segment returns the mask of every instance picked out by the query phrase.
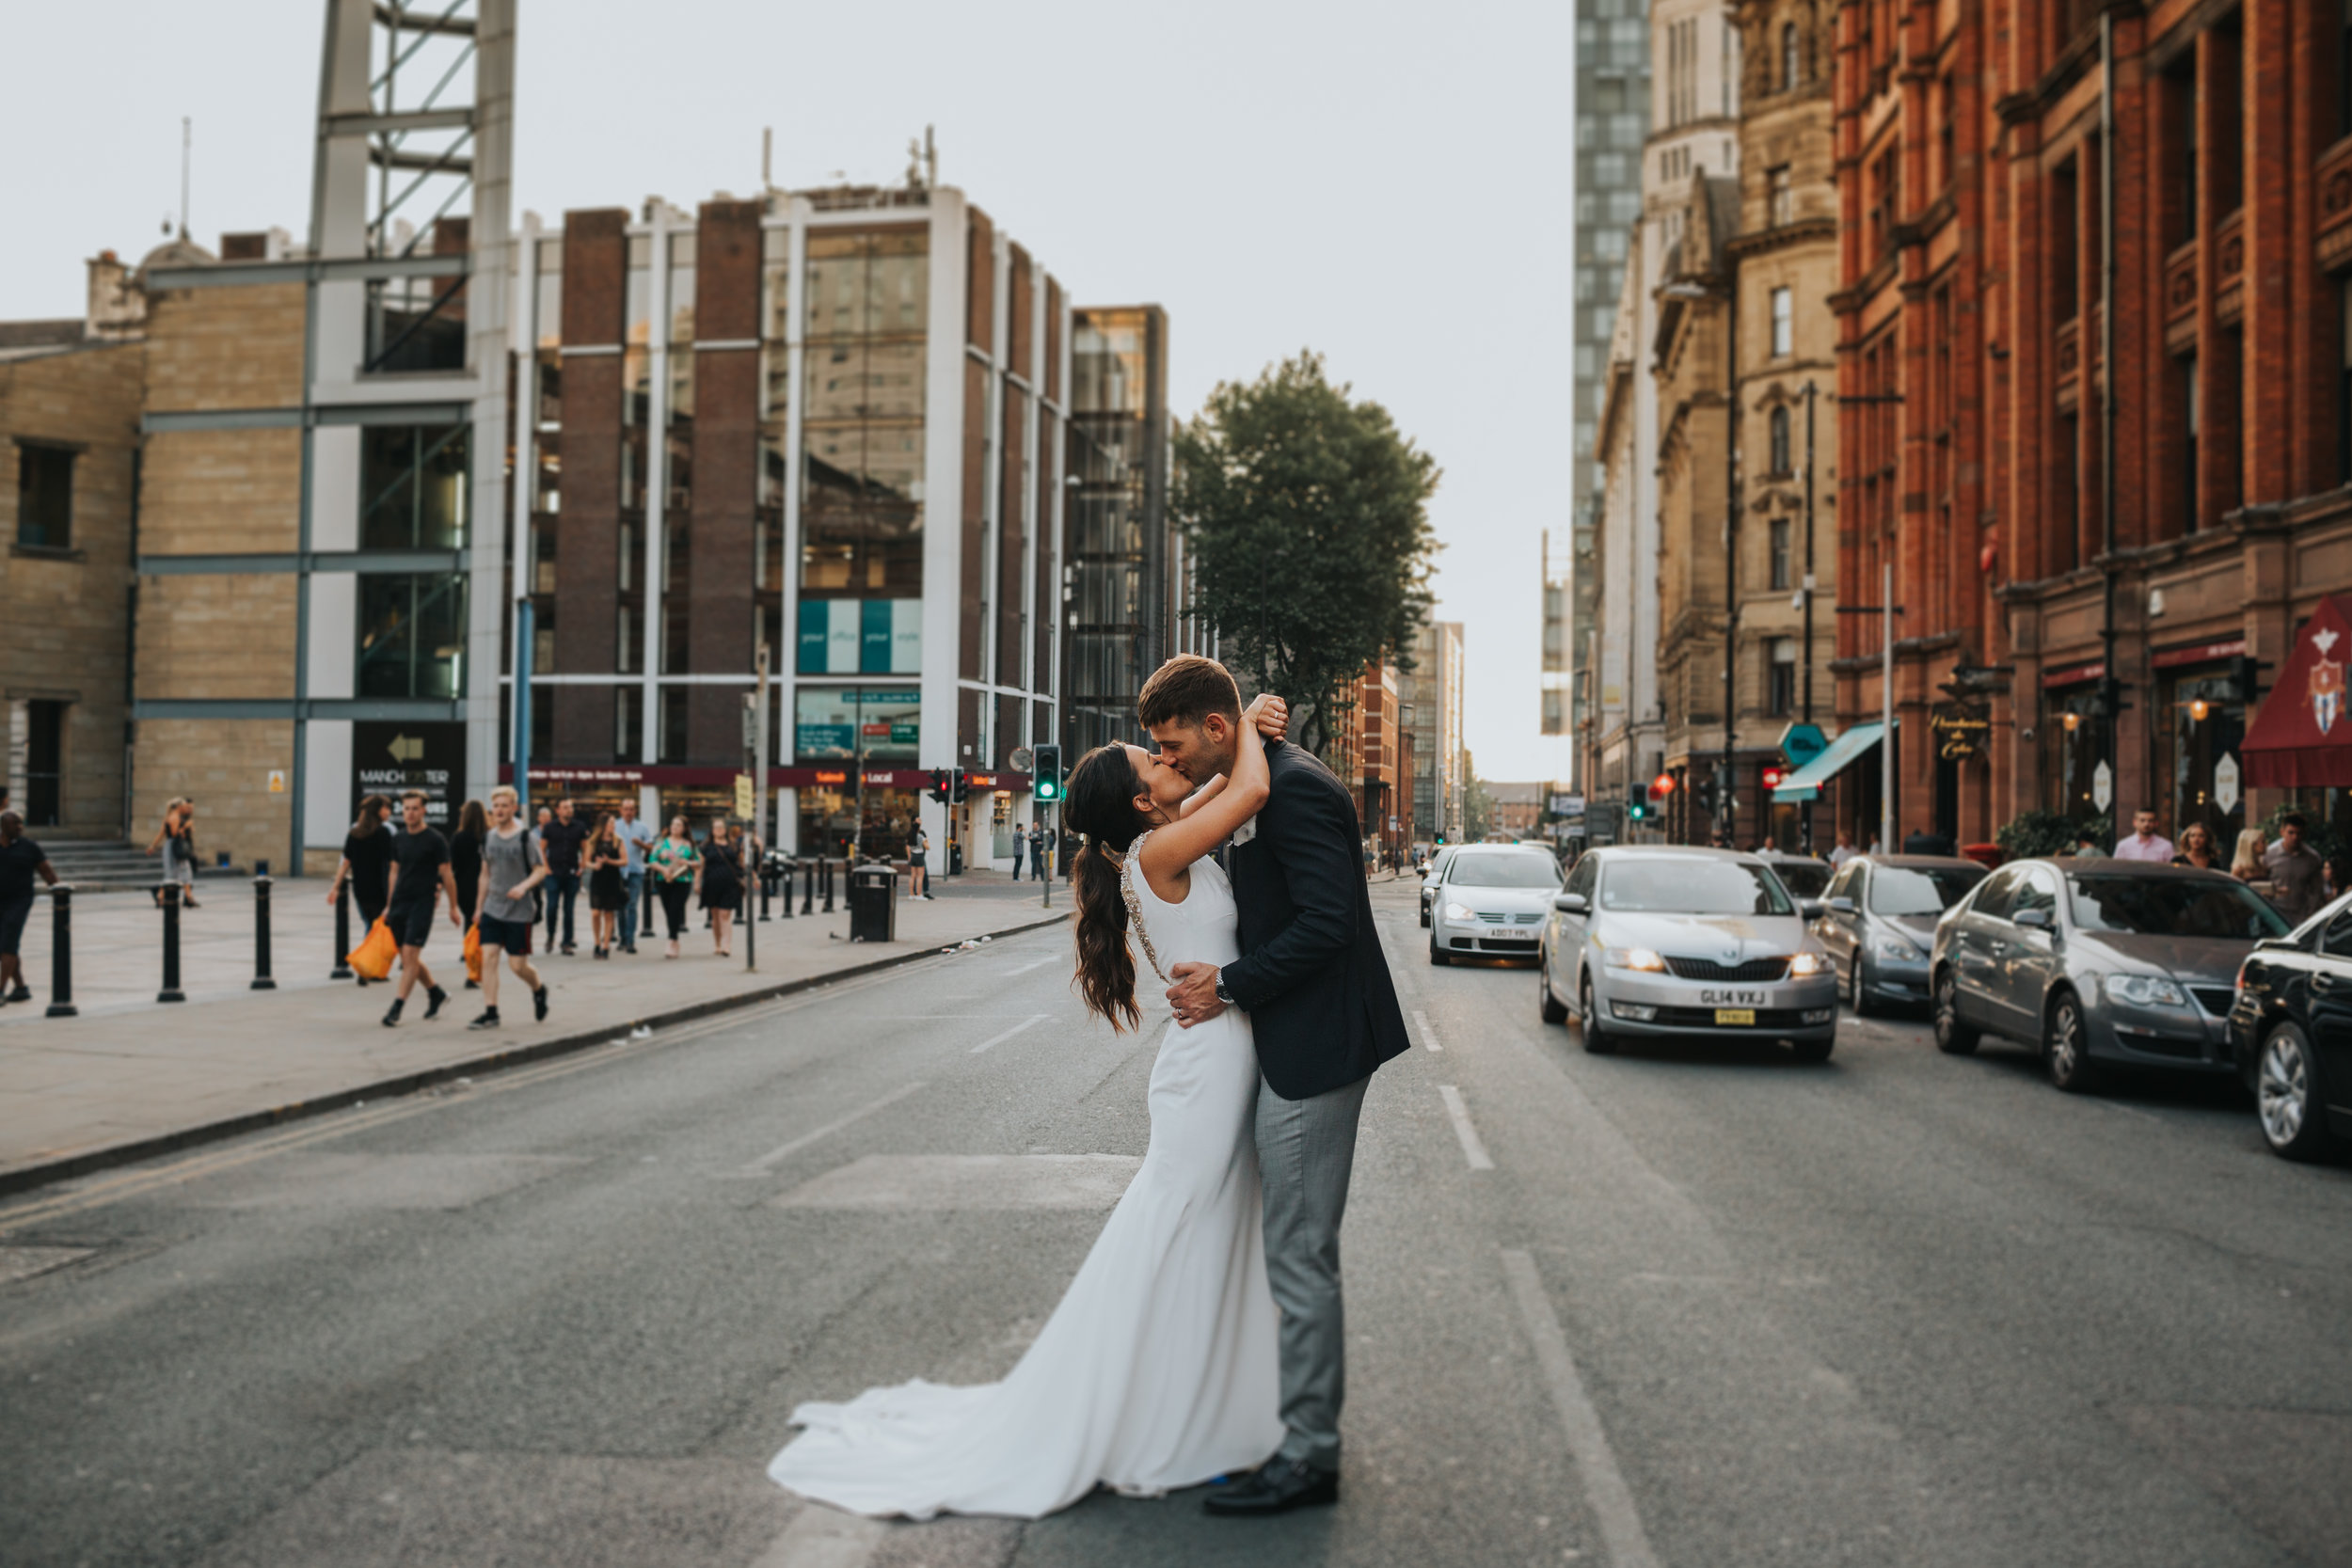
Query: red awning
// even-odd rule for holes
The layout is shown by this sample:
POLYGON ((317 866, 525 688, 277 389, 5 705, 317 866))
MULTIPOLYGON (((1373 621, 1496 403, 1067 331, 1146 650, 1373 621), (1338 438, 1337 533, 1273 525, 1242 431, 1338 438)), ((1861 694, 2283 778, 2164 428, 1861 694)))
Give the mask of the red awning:
POLYGON ((2308 622, 2296 631, 2290 654, 2241 746, 2247 784, 2273 789, 2312 786, 2352 787, 2352 701, 2347 698, 2346 661, 2352 659, 2352 600, 2340 595, 2323 599, 2308 622))

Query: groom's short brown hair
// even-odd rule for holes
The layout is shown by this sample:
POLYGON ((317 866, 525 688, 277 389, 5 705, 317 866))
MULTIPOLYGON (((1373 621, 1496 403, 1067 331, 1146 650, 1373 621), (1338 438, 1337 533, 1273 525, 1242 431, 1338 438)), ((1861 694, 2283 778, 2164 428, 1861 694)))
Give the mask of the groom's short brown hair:
POLYGON ((1222 714, 1238 725, 1241 706, 1237 684, 1224 666, 1200 655, 1181 655, 1163 663, 1144 684, 1138 699, 1138 719, 1147 731, 1175 721, 1198 728, 1209 714, 1222 714))

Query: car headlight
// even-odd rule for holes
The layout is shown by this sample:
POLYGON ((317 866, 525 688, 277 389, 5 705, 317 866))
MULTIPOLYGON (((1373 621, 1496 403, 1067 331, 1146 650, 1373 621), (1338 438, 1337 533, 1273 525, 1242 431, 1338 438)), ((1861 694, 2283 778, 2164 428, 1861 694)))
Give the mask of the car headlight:
POLYGON ((2109 999, 2137 1006, 2182 1006, 2185 1003, 2182 991, 2170 979, 2154 975, 2117 974, 2105 976, 2104 987, 2109 999))
POLYGON ((1469 907, 1457 902, 1448 902, 1444 911, 1446 917, 1453 920, 1464 921, 1473 919, 1476 912, 1469 907))
POLYGON ((1602 950, 1602 961, 1605 967, 1662 974, 1667 967, 1664 958, 1654 950, 1640 947, 1629 948, 1610 947, 1602 950))
POLYGON ((1880 942, 1877 950, 1880 957, 1896 961, 1915 961, 1923 956, 1913 943, 1899 937, 1886 937, 1880 942))
POLYGON ((1829 972, 1829 964, 1822 955, 1810 952, 1800 952, 1791 958, 1789 974, 1792 978, 1803 978, 1823 974, 1829 972))

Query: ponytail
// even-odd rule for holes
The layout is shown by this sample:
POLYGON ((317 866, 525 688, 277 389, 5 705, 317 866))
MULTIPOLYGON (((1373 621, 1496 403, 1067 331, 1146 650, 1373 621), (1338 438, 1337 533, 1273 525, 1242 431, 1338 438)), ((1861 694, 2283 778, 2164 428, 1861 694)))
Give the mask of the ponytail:
POLYGON ((1072 867, 1075 903, 1076 988, 1089 1010, 1105 1019, 1117 1033, 1139 1028, 1141 1015, 1136 997, 1136 966, 1127 942, 1128 911, 1121 881, 1123 853, 1147 825, 1132 805, 1140 789, 1125 748, 1114 743, 1096 748, 1080 760, 1068 780, 1063 817, 1064 830, 1082 833, 1087 838, 1072 867))

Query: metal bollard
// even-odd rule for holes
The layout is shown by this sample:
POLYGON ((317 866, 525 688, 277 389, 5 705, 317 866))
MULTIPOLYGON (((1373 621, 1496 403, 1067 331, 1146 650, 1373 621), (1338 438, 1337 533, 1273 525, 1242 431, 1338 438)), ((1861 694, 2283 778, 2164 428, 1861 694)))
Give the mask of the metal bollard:
POLYGON ((791 919, 794 913, 792 874, 794 863, 790 858, 782 861, 779 868, 781 886, 781 902, 783 918, 791 919))
POLYGON ((808 861, 803 860, 801 863, 803 890, 801 911, 802 915, 811 915, 814 911, 814 902, 817 875, 815 868, 808 861))
POLYGON ((834 863, 829 859, 824 859, 820 863, 823 884, 824 901, 823 912, 829 915, 834 912, 834 863))
POLYGON ((347 879, 338 890, 334 929, 334 962, 329 978, 335 980, 347 980, 356 977, 348 964, 347 956, 352 947, 350 929, 350 887, 347 879))
POLYGON ((764 854, 761 858, 759 876, 759 899, 757 919, 762 923, 771 920, 771 905, 773 884, 773 874, 764 854))
POLYGON ((180 922, 182 887, 176 880, 163 884, 163 981, 156 999, 159 1003, 178 1003, 186 1000, 181 985, 180 922))
POLYGON ((52 1019, 79 1016, 72 997, 71 903, 72 890, 71 884, 59 883, 52 888, 53 916, 52 1000, 44 1015, 52 1019))
POLYGON ((270 921, 272 879, 263 870, 254 878, 255 910, 255 974, 249 990, 264 990, 277 989, 271 974, 271 935, 270 921))

